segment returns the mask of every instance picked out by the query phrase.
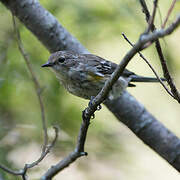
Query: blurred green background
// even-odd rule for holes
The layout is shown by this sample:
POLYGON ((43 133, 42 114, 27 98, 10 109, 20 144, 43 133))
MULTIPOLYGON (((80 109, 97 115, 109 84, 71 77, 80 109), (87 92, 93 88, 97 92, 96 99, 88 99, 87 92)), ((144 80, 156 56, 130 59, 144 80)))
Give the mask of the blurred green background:
MULTIPOLYGON (((40 110, 39 105, 31 78, 24 61, 17 47, 12 24, 12 18, 10 13, 1 3, 0 10, 0 163, 4 164, 14 169, 23 167, 24 163, 30 163, 38 157, 41 149, 43 136, 40 110)), ((88 132, 88 136, 86 144, 86 150, 89 154, 89 157, 82 158, 58 175, 55 179, 63 179, 70 180, 74 179, 83 180, 93 180, 100 179, 109 180, 122 179, 131 180, 129 179, 148 180, 153 179, 176 180, 180 178, 179 174, 167 163, 154 152, 145 145, 127 128, 116 120, 114 116, 103 106, 102 110, 96 113, 96 117, 92 122, 88 132)), ((144 19, 139 2, 136 0, 93 0, 89 1, 85 0, 80 1, 74 0, 56 0, 52 1, 40 0, 40 3, 56 17, 63 26, 79 40, 91 52, 100 56, 118 63, 130 48, 128 44, 122 37, 121 32, 125 33, 132 42, 135 42, 146 27, 146 23, 144 19)), ((30 179, 39 179, 40 175, 74 149, 81 120, 81 112, 86 106, 88 101, 76 97, 66 92, 62 86, 60 86, 53 73, 40 67, 49 58, 49 52, 43 46, 23 25, 19 23, 19 28, 24 46, 29 55, 34 70, 39 81, 44 89, 43 96, 50 139, 54 136, 52 126, 59 125, 60 129, 58 142, 53 150, 41 164, 29 171, 29 175, 30 179)), ((128 89, 151 113, 167 127, 180 137, 180 110, 179 106, 165 91, 158 83, 156 84, 138 84, 136 88, 128 89)), ((179 45, 180 39, 180 30, 177 30, 174 34, 162 40, 163 51, 165 55, 172 75, 178 88, 180 89, 180 61, 178 61, 180 57, 179 45)), ((137 56, 128 64, 128 69, 142 75, 153 76, 152 72, 144 62, 137 56)), ((164 19, 171 2, 167 0, 160 1, 155 24, 159 27, 164 19)), ((153 46, 143 52, 160 75, 162 73, 158 57, 153 46)), ((169 25, 175 18, 180 9, 180 2, 178 1, 168 22, 169 25)), ((0 168, 0 173, 6 179, 18 179, 18 178, 3 172, 0 168)), ((147 4, 152 11, 152 1, 148 1, 147 4)))

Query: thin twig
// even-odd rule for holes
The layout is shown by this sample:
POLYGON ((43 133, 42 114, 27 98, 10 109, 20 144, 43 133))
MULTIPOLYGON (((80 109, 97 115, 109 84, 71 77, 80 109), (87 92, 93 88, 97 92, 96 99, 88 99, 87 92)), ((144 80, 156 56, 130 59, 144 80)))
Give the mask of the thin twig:
MULTIPOLYGON (((159 122, 156 119, 156 118, 145 109, 142 104, 138 103, 126 90, 123 95, 116 100, 109 100, 107 104, 104 102, 110 111, 116 116, 118 120, 122 122, 127 126, 146 144, 166 160, 176 169, 180 172, 180 160, 178 151, 179 147, 179 139, 171 132, 159 122), (157 143, 159 143, 159 147, 157 149, 157 143), (153 131, 154 135, 151 136, 153 131), (173 142, 169 144, 168 142, 173 142), (121 108, 121 110, 118 109, 121 108), (166 151, 163 150, 166 149, 166 151)), ((4 5, 8 8, 24 23, 26 27, 32 31, 35 35, 51 52, 55 52, 61 48, 65 50, 72 50, 78 53, 87 53, 87 50, 59 24, 55 18, 46 10, 39 4, 39 1, 33 1, 33 4, 28 2, 27 0, 15 1, 0 0, 4 5), (49 26, 49 22, 53 28, 53 30, 49 26), (24 8, 22 8, 22 3, 24 3, 24 8), (36 18, 36 21, 31 21, 36 18)))
MULTIPOLYGON (((180 104, 180 94, 177 89, 173 80, 169 72, 166 61, 164 57, 160 43, 161 42, 157 39, 155 43, 156 48, 161 64, 164 76, 166 79, 171 89, 172 95, 173 93, 174 99, 176 99, 180 104)), ((149 22, 150 14, 145 1, 144 0, 140 0, 140 3, 142 7, 142 10, 145 15, 147 23, 149 22)), ((156 28, 153 23, 152 25, 151 30, 152 32, 157 29, 156 28)))
POLYGON ((23 180, 26 180, 27 178, 26 173, 28 169, 33 167, 39 164, 45 157, 50 151, 51 149, 54 145, 57 139, 58 135, 58 128, 56 127, 54 127, 55 132, 55 136, 53 140, 48 147, 48 140, 47 129, 45 120, 45 116, 44 107, 41 96, 41 90, 40 85, 35 75, 31 65, 28 57, 26 53, 22 44, 20 34, 16 25, 15 17, 12 14, 13 20, 14 29, 15 31, 18 44, 18 47, 24 59, 32 77, 32 81, 33 80, 36 92, 40 105, 42 120, 44 136, 44 142, 41 154, 39 158, 35 161, 30 164, 25 164, 24 168, 18 171, 14 171, 2 165, 0 165, 0 168, 7 172, 12 174, 15 175, 21 175, 23 180))
POLYGON ((58 129, 57 127, 53 127, 55 131, 55 135, 53 140, 52 141, 49 146, 47 146, 46 150, 42 153, 38 160, 37 160, 30 164, 25 164, 24 168, 17 171, 13 170, 12 170, 9 168, 5 166, 0 164, 0 168, 9 173, 13 175, 17 175, 22 176, 22 179, 25 180, 27 179, 26 173, 28 169, 33 167, 39 164, 46 156, 54 146, 56 141, 57 141, 58 135, 58 129))
POLYGON ((93 116, 95 111, 97 110, 99 105, 106 99, 114 83, 116 82, 123 72, 125 68, 129 62, 134 56, 134 55, 138 53, 144 45, 145 44, 150 41, 154 42, 156 39, 161 38, 172 33, 179 25, 180 23, 180 16, 179 16, 174 23, 173 23, 166 29, 162 29, 158 31, 156 31, 151 34, 145 34, 141 36, 139 40, 132 48, 124 57, 121 62, 117 67, 109 79, 106 81, 104 86, 100 92, 95 98, 91 100, 91 102, 87 108, 83 111, 83 119, 79 133, 77 146, 76 147, 74 151, 72 152, 66 157, 58 163, 50 168, 41 178, 41 180, 47 180, 51 179, 58 173, 67 167, 77 159, 82 156, 87 155, 87 154, 84 150, 84 146, 86 138, 87 132, 90 122, 91 117, 93 116))
POLYGON ((83 118, 79 132, 78 138, 77 140, 77 144, 73 152, 72 152, 62 160, 55 165, 50 168, 41 178, 41 180, 48 180, 50 179, 58 173, 67 167, 75 161, 80 157, 83 156, 87 156, 87 152, 84 152, 84 146, 86 139, 88 129, 90 122, 90 118, 86 119, 85 120, 83 116, 83 118))
MULTIPOLYGON (((148 25, 147 29, 144 33, 144 34, 148 34, 152 28, 152 27, 154 24, 155 15, 157 10, 157 6, 158 0, 154 0, 153 3, 153 8, 152 17, 151 15, 148 21, 148 25)), ((152 43, 153 42, 149 42, 145 44, 143 48, 142 46, 142 50, 148 48, 152 43)))
MULTIPOLYGON (((161 79, 158 75, 155 70, 151 65, 149 62, 144 56, 141 52, 138 52, 139 56, 143 59, 153 72, 156 77, 160 83, 164 88, 168 94, 174 98, 173 94, 171 93, 161 79)), ((123 36, 126 41, 133 47, 134 46, 123 32, 122 34, 123 36)))
POLYGON ((162 29, 165 28, 166 24, 171 13, 174 7, 177 0, 173 0, 173 1, 169 9, 164 22, 161 27, 162 29))
POLYGON ((143 0, 139 0, 142 7, 142 12, 145 14, 146 22, 149 22, 150 16, 150 14, 145 1, 143 0))
MULTIPOLYGON (((100 93, 93 99, 92 103, 95 109, 97 109, 97 107, 107 96, 109 91, 111 90, 112 86, 122 73, 124 69, 127 65, 132 57, 139 51, 140 51, 143 46, 149 41, 154 42, 156 39, 161 38, 172 33, 179 25, 180 23, 180 14, 175 21, 169 27, 164 30, 163 29, 156 31, 155 31, 151 34, 145 34, 141 35, 139 40, 134 46, 126 55, 122 60, 118 67, 116 69, 113 73, 111 77, 106 81, 105 85, 102 89, 100 93)), ((92 109, 89 111, 92 112, 92 109)), ((92 115, 92 113, 89 114, 92 115)))
POLYGON ((31 168, 39 164, 45 157, 50 151, 53 146, 54 146, 56 141, 58 137, 58 127, 54 126, 53 129, 54 127, 55 135, 53 140, 46 148, 46 149, 41 155, 38 160, 37 160, 30 164, 26 164, 24 168, 25 169, 31 168))
POLYGON ((0 168, 8 173, 12 174, 13 175, 22 175, 22 170, 17 171, 9 169, 9 168, 5 166, 0 164, 0 168))
POLYGON ((36 94, 38 98, 40 106, 41 112, 42 123, 43 127, 44 137, 44 142, 42 150, 42 153, 44 153, 47 145, 48 143, 48 137, 46 124, 45 115, 44 106, 42 101, 41 92, 42 88, 41 88, 39 83, 33 70, 28 56, 24 49, 23 45, 22 44, 20 34, 16 24, 15 18, 16 17, 12 16, 13 17, 13 21, 14 29, 15 31, 18 44, 18 47, 24 59, 28 69, 31 75, 35 88, 36 94))
POLYGON ((148 23, 149 24, 147 29, 145 33, 149 33, 152 28, 152 27, 154 23, 155 15, 156 13, 158 0, 154 0, 153 3, 153 11, 152 15, 149 20, 148 23))

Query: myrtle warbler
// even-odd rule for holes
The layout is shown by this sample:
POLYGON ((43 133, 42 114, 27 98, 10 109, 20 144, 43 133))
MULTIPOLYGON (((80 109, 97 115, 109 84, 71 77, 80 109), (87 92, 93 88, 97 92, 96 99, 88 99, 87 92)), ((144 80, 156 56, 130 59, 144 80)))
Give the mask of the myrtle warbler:
MULTIPOLYGON (((78 54, 73 52, 67 51, 59 51, 52 54, 49 58, 46 64, 42 65, 42 67, 50 67, 55 73, 61 84, 71 93, 75 95, 86 99, 90 99, 98 94, 104 85, 106 80, 109 78, 116 68, 117 64, 104 59, 98 56, 90 54, 78 54)), ((113 86, 109 94, 109 99, 116 98, 122 94, 123 90, 125 90, 127 86, 131 87, 136 86, 130 82, 158 82, 157 78, 151 78, 147 77, 139 76, 129 70, 125 69, 122 75, 113 86)))

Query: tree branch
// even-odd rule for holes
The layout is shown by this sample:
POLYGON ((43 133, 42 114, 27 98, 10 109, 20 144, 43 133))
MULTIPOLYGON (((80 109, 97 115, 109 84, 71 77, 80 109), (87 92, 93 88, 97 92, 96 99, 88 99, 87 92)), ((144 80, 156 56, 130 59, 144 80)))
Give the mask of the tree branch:
POLYGON ((39 101, 41 112, 41 116, 43 129, 44 135, 44 142, 43 146, 42 153, 45 151, 48 141, 48 137, 46 123, 45 116, 44 105, 42 101, 41 93, 42 89, 40 86, 40 84, 37 79, 36 75, 35 75, 31 64, 27 54, 24 49, 21 39, 19 31, 16 25, 15 17, 13 16, 12 15, 14 29, 16 36, 17 41, 19 50, 24 59, 24 60, 31 75, 33 83, 34 83, 35 91, 39 101))
MULTIPOLYGON (((164 76, 166 78, 169 85, 174 98, 175 99, 180 103, 180 94, 177 89, 173 80, 169 72, 165 58, 162 51, 161 44, 160 46, 160 41, 157 39, 155 43, 156 49, 157 52, 160 60, 164 76)), ((145 1, 144 0, 140 0, 140 3, 142 7, 142 10, 145 15, 147 23, 148 23, 150 18, 150 14, 145 1)), ((151 28, 152 33, 153 31, 157 29, 156 28, 154 24, 153 25, 152 23, 151 28)), ((168 18, 168 15, 167 16, 168 18)))
MULTIPOLYGON (((90 123, 90 119, 94 114, 98 107, 107 97, 113 85, 118 79, 122 74, 125 68, 134 55, 138 53, 147 42, 149 42, 154 41, 160 37, 163 37, 171 33, 177 28, 180 23, 180 14, 179 16, 175 22, 171 24, 168 28, 164 30, 162 29, 158 31, 156 31, 151 34, 144 34, 142 37, 141 35, 139 40, 133 47, 124 57, 111 76, 106 82, 104 86, 98 95, 90 101, 89 106, 84 110, 83 115, 83 119, 78 139, 77 145, 74 151, 71 153, 65 158, 57 164, 52 167, 42 176, 41 180, 45 180, 50 179, 65 168, 66 167, 67 167, 78 158, 83 155, 87 155, 88 154, 84 152, 84 146, 86 138, 88 127, 90 123)), ((153 122, 156 126, 156 122, 152 119, 151 123, 148 122, 147 124, 141 127, 140 127, 136 133, 139 134, 146 129, 146 125, 147 125, 148 129, 151 125, 155 128, 153 122)), ((172 157, 171 162, 173 159, 173 166, 174 161, 179 155, 180 154, 175 154, 177 155, 172 157)), ((177 137, 173 136, 172 137, 173 139, 177 139, 177 137)), ((155 146, 157 142, 152 141, 155 146)), ((107 98, 106 103, 108 106, 108 100, 107 98)), ((164 129, 163 125, 161 125, 161 128, 164 129)), ((164 147, 164 142, 162 143, 163 147, 164 147)), ((166 130, 166 136, 167 134, 168 130, 167 132, 166 130)), ((168 157, 163 156, 166 158, 168 157)))
POLYGON ((136 102, 138 101, 133 97, 129 98, 129 94, 127 92, 122 95, 117 99, 113 101, 106 100, 105 103, 109 110, 114 113, 115 116, 124 124, 128 127, 146 144, 150 147, 162 157, 178 171, 180 172, 180 141, 178 137, 176 136, 166 128, 163 124, 158 121, 146 110, 142 104, 136 102), (128 103, 132 104, 131 108, 128 103), (119 107, 121 107, 121 110, 119 110, 119 107), (136 112, 136 116, 132 115, 135 114, 136 112), (128 97, 128 101, 127 103, 127 99, 128 97))
POLYGON ((149 24, 147 30, 146 29, 145 34, 150 32, 150 31, 152 28, 152 26, 154 23, 155 16, 157 8, 158 0, 154 0, 153 3, 154 7, 153 5, 153 11, 152 15, 149 20, 148 23, 149 24))
POLYGON ((44 135, 44 141, 41 155, 40 156, 37 160, 29 164, 25 164, 24 168, 19 170, 20 171, 15 171, 8 168, 3 165, 0 165, 0 168, 9 173, 14 175, 18 175, 22 176, 22 179, 25 180, 27 179, 27 175, 26 174, 28 169, 33 167, 39 164, 46 156, 50 151, 55 144, 56 141, 58 137, 58 128, 56 127, 54 127, 55 132, 55 136, 53 140, 48 147, 48 137, 46 124, 45 120, 45 116, 44 107, 41 96, 41 88, 39 83, 33 70, 29 59, 27 54, 24 49, 21 39, 19 31, 16 24, 15 18, 16 17, 12 16, 13 22, 13 24, 17 41, 19 50, 22 55, 30 73, 32 77, 33 83, 34 83, 35 89, 40 105, 42 120, 43 129, 44 135))
MULTIPOLYGON (((161 156, 164 158, 177 169, 180 170, 180 159, 179 157, 180 141, 173 133, 169 131, 159 122, 136 100, 127 92, 122 94, 122 96, 115 100, 109 100, 105 102, 105 103, 108 108, 119 120, 125 124, 146 144, 157 152, 161 156), (160 144, 160 146, 156 146, 160 144)), ((8 8, 25 24, 27 28, 31 30, 40 41, 52 52, 59 50, 71 50, 75 51, 79 53, 87 53, 88 51, 73 37, 65 30, 51 14, 42 7, 37 0, 0 0, 4 5, 8 8)))
POLYGON ((26 174, 28 169, 31 168, 32 168, 40 163, 46 156, 54 146, 56 141, 58 137, 58 128, 56 127, 54 127, 55 133, 54 139, 52 141, 49 146, 46 147, 45 151, 42 152, 39 158, 35 161, 29 164, 25 164, 24 166, 25 167, 21 169, 16 171, 14 170, 12 170, 5 166, 0 164, 0 168, 9 173, 13 175, 19 176, 23 176, 22 177, 23 180, 27 180, 27 178, 26 174))
POLYGON ((82 156, 86 156, 87 154, 88 153, 84 152, 84 146, 86 139, 88 128, 90 124, 90 119, 91 118, 87 119, 83 116, 83 120, 81 124, 77 141, 77 143, 76 147, 73 152, 72 152, 66 157, 55 165, 50 168, 41 178, 41 180, 48 180, 50 179, 65 168, 67 167, 76 160, 80 157, 82 156))
POLYGON ((161 27, 162 29, 165 28, 166 24, 171 13, 175 5, 177 0, 173 0, 173 1, 169 9, 166 17, 164 21, 164 22, 161 27))
POLYGON ((168 28, 155 31, 151 34, 145 34, 143 33, 140 37, 139 41, 135 44, 134 45, 132 49, 126 54, 109 79, 106 81, 104 86, 100 92, 91 102, 91 106, 87 108, 85 112, 87 117, 91 117, 94 113, 100 103, 101 103, 106 99, 108 95, 110 90, 111 90, 114 83, 118 80, 119 76, 121 76, 125 68, 129 62, 143 47, 146 43, 155 41, 159 38, 161 38, 172 33, 180 24, 180 13, 179 16, 177 18, 168 28))
POLYGON ((26 26, 47 48, 50 52, 53 52, 64 49, 71 49, 71 50, 76 52, 87 53, 88 51, 80 44, 78 40, 71 35, 68 31, 66 31, 53 15, 46 10, 39 4, 38 0, 1 0, 1 2, 9 8, 13 14, 19 18, 26 26))
MULTIPOLYGON (((163 86, 166 91, 170 96, 175 97, 173 95, 168 89, 161 79, 158 75, 155 70, 149 62, 144 56, 141 52, 138 52, 139 56, 143 59, 150 68, 156 77, 159 81, 162 86, 163 86)), ((123 36, 126 41, 133 47, 134 46, 129 40, 123 32, 122 34, 123 36)))

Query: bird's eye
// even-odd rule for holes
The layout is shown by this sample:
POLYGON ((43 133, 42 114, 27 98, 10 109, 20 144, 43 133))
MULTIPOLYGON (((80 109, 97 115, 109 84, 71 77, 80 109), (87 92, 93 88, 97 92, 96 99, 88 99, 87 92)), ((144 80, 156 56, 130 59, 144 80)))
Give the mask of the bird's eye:
POLYGON ((65 60, 65 58, 63 57, 59 57, 58 60, 58 62, 63 63, 65 60))

